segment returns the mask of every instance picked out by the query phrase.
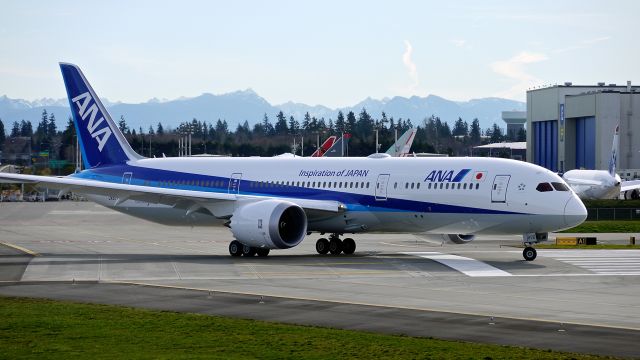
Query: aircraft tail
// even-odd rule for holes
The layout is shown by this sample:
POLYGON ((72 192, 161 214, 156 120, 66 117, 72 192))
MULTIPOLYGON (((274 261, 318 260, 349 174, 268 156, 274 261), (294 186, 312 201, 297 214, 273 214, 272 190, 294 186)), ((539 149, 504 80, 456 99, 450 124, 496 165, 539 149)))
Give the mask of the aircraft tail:
POLYGON ((109 165, 122 164, 128 161, 143 158, 133 150, 122 133, 109 114, 80 70, 76 65, 65 63, 60 63, 62 73, 70 105, 72 115, 81 148, 85 168, 90 168, 109 165))
POLYGON ((393 157, 406 157, 409 153, 417 131, 418 130, 414 128, 410 128, 385 152, 393 157))
POLYGON ((320 148, 315 151, 311 156, 312 157, 322 157, 333 145, 337 137, 335 136, 330 136, 330 137, 326 139, 324 143, 320 146, 320 148))
POLYGON ((610 175, 615 177, 616 173, 616 168, 617 158, 619 150, 619 124, 617 124, 614 133, 612 149, 611 153, 611 157, 609 161, 609 165, 608 170, 610 175))

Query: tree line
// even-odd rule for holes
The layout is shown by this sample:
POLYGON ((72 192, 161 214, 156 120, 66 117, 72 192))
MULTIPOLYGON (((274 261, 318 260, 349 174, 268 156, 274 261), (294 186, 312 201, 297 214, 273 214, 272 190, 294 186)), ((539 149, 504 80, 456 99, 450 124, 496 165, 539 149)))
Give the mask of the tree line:
MULTIPOLYGON (((123 115, 116 121, 118 126, 135 150, 147 157, 177 156, 179 152, 179 138, 191 135, 192 154, 204 153, 237 156, 272 156, 288 152, 309 155, 315 150, 318 141, 323 142, 325 138, 331 135, 351 134, 348 150, 350 156, 365 156, 375 152, 375 133, 377 129, 380 151, 384 151, 394 143, 396 131, 398 137, 414 125, 410 119, 395 118, 383 112, 376 118, 363 109, 357 114, 352 111, 347 113, 339 112, 335 120, 316 117, 306 113, 300 121, 292 116, 287 116, 281 111, 272 119, 266 114, 252 126, 246 120, 238 124, 235 129, 230 129, 227 121, 223 119, 211 122, 194 119, 182 122, 175 128, 158 123, 145 129, 129 127, 123 115), (294 139, 297 146, 293 148, 294 139)), ((472 119, 471 124, 459 117, 452 125, 433 115, 423 119, 417 126, 417 131, 412 151, 445 154, 452 156, 467 156, 471 154, 471 148, 480 144, 507 141, 526 141, 524 130, 517 134, 507 134, 495 123, 488 129, 481 129, 478 119, 472 119)), ((75 127, 71 118, 67 119, 64 129, 58 130, 56 116, 44 110, 34 130, 32 123, 26 120, 14 121, 6 139, 4 124, 0 118, 0 151, 14 138, 29 138, 32 153, 45 156, 59 164, 64 163, 64 172, 72 171, 76 140, 75 127)))

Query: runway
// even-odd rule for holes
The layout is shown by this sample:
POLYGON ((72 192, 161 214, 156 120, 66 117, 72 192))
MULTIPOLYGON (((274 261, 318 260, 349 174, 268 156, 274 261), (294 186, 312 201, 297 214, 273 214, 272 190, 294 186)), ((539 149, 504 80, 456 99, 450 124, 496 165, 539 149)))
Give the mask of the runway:
POLYGON ((367 330, 558 349, 562 350, 628 356, 640 356, 635 341, 640 334, 640 250, 539 250, 539 258, 532 262, 523 261, 520 249, 508 245, 519 245, 519 237, 480 238, 468 245, 442 245, 438 236, 428 241, 409 235, 354 235, 358 247, 354 256, 320 256, 314 251, 315 236, 309 236, 298 248, 274 252, 267 258, 231 258, 226 250, 232 234, 225 228, 172 228, 137 220, 90 203, 62 202, 57 203, 0 203, 0 242, 8 244, 0 247, 0 294, 64 298, 68 295, 75 299, 155 308, 155 304, 180 302, 174 310, 190 311, 189 299, 206 298, 208 293, 250 299, 251 304, 261 297, 272 300, 269 311, 239 309, 236 313, 226 306, 215 308, 227 315, 249 314, 253 318, 356 329, 369 323, 367 330), (351 322, 339 311, 330 316, 337 309, 347 309, 354 314, 351 322), (119 296, 95 296, 110 289, 119 296), (27 255, 17 248, 26 249, 36 256, 27 255), (492 317, 501 321, 488 326, 492 317), (413 316, 421 321, 408 321, 413 316))

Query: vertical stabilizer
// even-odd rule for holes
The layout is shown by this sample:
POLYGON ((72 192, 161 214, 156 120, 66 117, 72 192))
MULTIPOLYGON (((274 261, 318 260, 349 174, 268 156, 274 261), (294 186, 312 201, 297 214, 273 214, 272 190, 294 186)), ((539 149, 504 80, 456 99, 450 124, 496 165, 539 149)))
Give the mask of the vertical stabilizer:
POLYGON ((612 150, 611 153, 611 157, 609 161, 609 165, 608 170, 610 175, 615 177, 616 173, 616 166, 619 149, 619 125, 620 124, 616 125, 613 140, 612 150))
POLYGON ((82 151, 84 166, 88 168, 125 163, 130 160, 143 158, 132 149, 122 133, 112 119, 80 70, 76 65, 65 63, 60 63, 62 73, 74 123, 82 151))
POLYGON ((408 155, 411 147, 414 140, 417 129, 413 128, 409 128, 386 152, 386 153, 393 157, 404 157, 408 155))

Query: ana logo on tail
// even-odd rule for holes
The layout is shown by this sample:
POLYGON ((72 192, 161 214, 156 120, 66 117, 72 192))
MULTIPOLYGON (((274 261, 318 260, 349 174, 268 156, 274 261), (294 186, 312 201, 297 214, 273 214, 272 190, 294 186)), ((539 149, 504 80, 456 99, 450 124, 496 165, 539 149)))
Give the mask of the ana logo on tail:
POLYGON ((101 153, 104 146, 112 134, 112 132, 104 118, 99 112, 98 108, 88 91, 73 98, 72 102, 76 104, 78 108, 78 112, 84 122, 89 116, 89 120, 86 127, 91 136, 98 142, 98 149, 101 153), (103 122, 105 126, 98 128, 103 122), (98 120, 96 122, 96 116, 100 116, 98 120))

